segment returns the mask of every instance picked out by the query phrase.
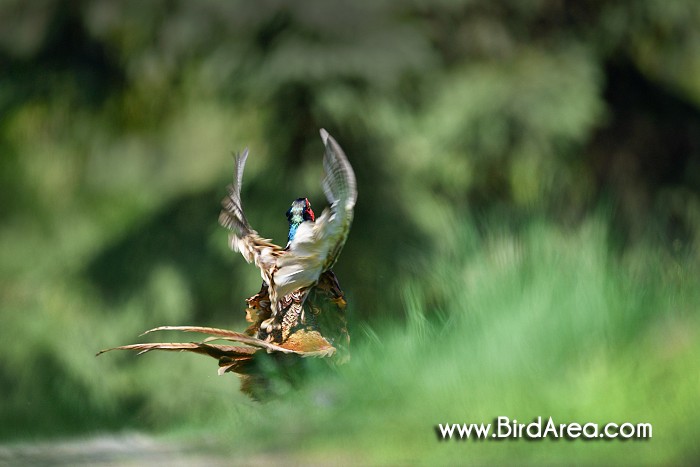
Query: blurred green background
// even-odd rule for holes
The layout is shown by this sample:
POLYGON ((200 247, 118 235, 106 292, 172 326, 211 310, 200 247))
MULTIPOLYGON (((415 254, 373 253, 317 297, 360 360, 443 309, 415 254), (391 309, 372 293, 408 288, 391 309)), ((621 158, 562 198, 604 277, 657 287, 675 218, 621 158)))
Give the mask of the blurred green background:
MULTIPOLYGON (((208 439, 231 460, 338 463, 690 463, 700 461, 700 320, 700 3, 694 0, 368 1, 36 1, 4 0, 0 4, 0 433, 3 442, 138 431, 178 439, 208 439), (171 354, 93 356, 100 349, 138 341, 139 332, 160 325, 206 325, 243 330, 243 300, 259 289, 259 273, 226 247, 226 232, 216 224, 220 202, 232 173, 231 151, 251 148, 242 197, 252 226, 281 244, 287 235, 284 213, 292 199, 307 195, 318 213, 326 203, 321 188, 321 126, 337 138, 355 168, 360 189, 354 225, 336 271, 349 299, 354 359, 334 372, 314 363, 308 383, 272 402, 257 405, 238 393, 235 376, 217 377, 215 362, 198 356, 171 354), (558 422, 652 422, 652 441, 437 442, 436 423, 489 422, 501 414, 521 421, 551 416, 558 422)), ((166 334, 155 339, 188 339, 166 334)))

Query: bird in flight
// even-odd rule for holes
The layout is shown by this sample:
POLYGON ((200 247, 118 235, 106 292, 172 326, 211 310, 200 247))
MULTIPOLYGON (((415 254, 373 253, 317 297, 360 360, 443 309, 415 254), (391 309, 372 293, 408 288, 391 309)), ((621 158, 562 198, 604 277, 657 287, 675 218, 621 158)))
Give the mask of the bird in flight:
POLYGON ((219 374, 233 372, 241 376, 241 390, 255 398, 261 397, 271 390, 265 363, 261 366, 257 357, 262 350, 271 355, 281 368, 296 368, 300 357, 331 357, 340 349, 340 362, 346 359, 349 340, 345 318, 345 299, 332 269, 346 240, 352 222, 357 193, 354 172, 343 151, 333 137, 321 128, 320 133, 325 147, 323 189, 330 205, 317 219, 307 198, 297 198, 286 213, 290 226, 286 247, 281 247, 262 237, 251 227, 245 216, 241 200, 242 175, 248 154, 247 149, 235 159, 234 179, 223 202, 219 222, 230 230, 229 245, 250 263, 254 263, 260 270, 263 282, 260 292, 247 300, 246 319, 252 323, 244 333, 217 328, 196 326, 160 326, 143 334, 159 331, 183 331, 210 335, 201 342, 162 342, 131 344, 100 351, 98 355, 111 350, 131 350, 143 353, 155 350, 194 352, 216 358, 219 362, 219 374), (221 344, 214 341, 227 341, 233 344, 221 344))
POLYGON ((325 148, 323 162, 324 168, 323 189, 329 205, 317 219, 307 198, 297 198, 286 213, 290 226, 287 245, 283 248, 260 236, 250 225, 245 215, 241 198, 241 189, 243 173, 248 154, 247 149, 236 156, 233 183, 228 186, 228 194, 222 202, 222 209, 219 219, 221 225, 231 230, 228 243, 234 251, 240 252, 248 263, 254 263, 259 269, 270 301, 270 316, 259 323, 257 337, 270 342, 280 342, 285 340, 293 323, 298 320, 308 295, 323 276, 323 282, 337 283, 331 271, 347 238, 352 221, 357 194, 355 174, 345 154, 334 138, 321 128, 320 132, 325 148))

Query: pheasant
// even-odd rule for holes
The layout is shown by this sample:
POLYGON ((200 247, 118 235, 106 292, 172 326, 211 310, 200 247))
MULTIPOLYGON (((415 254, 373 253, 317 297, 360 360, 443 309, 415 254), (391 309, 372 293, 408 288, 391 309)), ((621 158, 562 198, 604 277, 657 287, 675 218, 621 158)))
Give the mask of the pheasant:
POLYGON ((252 228, 245 217, 240 195, 243 172, 248 155, 247 149, 235 159, 234 183, 228 186, 228 195, 222 202, 223 209, 219 218, 220 224, 232 231, 229 237, 229 245, 235 251, 240 252, 248 263, 254 263, 260 270, 263 281, 268 287, 271 316, 260 323, 259 336, 264 336, 266 340, 272 341, 276 332, 281 331, 285 333, 283 320, 287 316, 279 309, 293 291, 299 293, 295 310, 300 311, 310 290, 319 280, 322 274, 330 270, 335 263, 347 237, 353 218, 353 211, 357 196, 355 175, 343 151, 333 137, 322 128, 320 132, 325 148, 323 190, 330 204, 316 221, 307 198, 300 198, 294 201, 287 213, 290 224, 287 246, 283 248, 258 235, 252 228))
POLYGON ((211 336, 200 342, 131 344, 101 351, 98 355, 111 350, 136 350, 142 353, 154 350, 185 351, 209 355, 219 360, 219 373, 233 372, 241 376, 241 390, 257 399, 269 391, 270 382, 265 370, 268 366, 259 364, 258 351, 264 350, 271 355, 280 373, 292 380, 300 366, 299 357, 328 357, 339 353, 341 362, 348 357, 349 336, 345 318, 346 300, 332 269, 348 235, 357 194, 354 172, 340 146, 323 128, 321 136, 325 146, 323 188, 330 205, 317 220, 307 198, 297 198, 286 213, 289 224, 288 243, 282 248, 261 237, 249 225, 244 214, 240 197, 242 175, 248 151, 236 157, 233 184, 228 187, 228 195, 222 202, 223 209, 219 218, 220 224, 232 230, 228 243, 234 251, 239 251, 248 262, 254 262, 261 270, 263 282, 260 292, 247 299, 246 319, 252 323, 244 333, 209 327, 187 326, 162 326, 145 332, 173 330, 203 333, 211 336), (217 339, 244 345, 213 344, 217 339))
MULTIPOLYGON (((302 327, 316 329, 333 342, 348 344, 349 339, 344 316, 346 304, 343 293, 332 269, 323 272, 314 286, 294 291, 279 300, 278 326, 274 325, 268 284, 264 281, 259 293, 246 300, 248 304, 246 319, 253 324, 246 330, 247 334, 271 342, 279 343, 286 342, 291 334, 302 327), (319 323, 321 315, 325 319, 319 323)), ((300 225, 304 222, 315 222, 315 215, 307 198, 299 198, 294 201, 286 214, 289 224, 289 228, 287 248, 289 248, 300 225)))

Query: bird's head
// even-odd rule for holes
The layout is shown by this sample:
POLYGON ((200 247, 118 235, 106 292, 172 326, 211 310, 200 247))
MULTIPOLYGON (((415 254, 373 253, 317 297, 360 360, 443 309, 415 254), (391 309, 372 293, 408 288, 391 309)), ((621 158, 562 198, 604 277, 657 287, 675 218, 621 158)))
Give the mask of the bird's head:
POLYGON ((298 198, 292 202, 291 206, 286 213, 289 222, 290 228, 288 237, 288 241, 291 242, 299 225, 305 221, 315 221, 315 215, 307 198, 298 198))

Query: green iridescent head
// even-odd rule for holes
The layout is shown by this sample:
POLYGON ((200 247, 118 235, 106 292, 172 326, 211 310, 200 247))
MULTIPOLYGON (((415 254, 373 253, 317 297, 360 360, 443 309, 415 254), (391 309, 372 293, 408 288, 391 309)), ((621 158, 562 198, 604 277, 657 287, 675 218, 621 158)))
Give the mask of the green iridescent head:
POLYGON ((292 202, 292 205, 286 213, 290 227, 288 237, 288 241, 291 242, 296 234, 297 229, 302 222, 307 221, 315 221, 315 215, 307 198, 298 198, 292 202))

